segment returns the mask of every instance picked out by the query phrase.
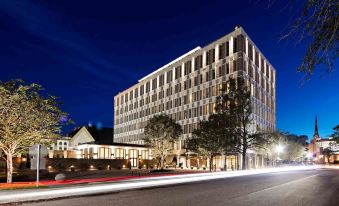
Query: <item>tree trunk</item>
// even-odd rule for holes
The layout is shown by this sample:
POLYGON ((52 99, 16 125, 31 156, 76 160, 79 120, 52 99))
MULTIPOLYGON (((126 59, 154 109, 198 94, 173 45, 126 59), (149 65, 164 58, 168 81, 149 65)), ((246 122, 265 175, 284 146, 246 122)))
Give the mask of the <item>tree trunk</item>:
POLYGON ((245 149, 242 153, 242 170, 246 170, 246 152, 245 149))
POLYGON ((7 168, 7 183, 12 183, 13 167, 12 154, 8 154, 5 156, 7 156, 6 160, 7 168))
POLYGON ((225 155, 224 158, 224 171, 227 171, 227 153, 223 154, 225 155))
POLYGON ((211 173, 212 170, 213 164, 213 156, 211 156, 210 159, 209 163, 210 165, 209 169, 211 173))
POLYGON ((161 167, 160 166, 161 170, 163 170, 164 164, 164 158, 165 157, 161 156, 160 164, 162 165, 160 165, 161 167))

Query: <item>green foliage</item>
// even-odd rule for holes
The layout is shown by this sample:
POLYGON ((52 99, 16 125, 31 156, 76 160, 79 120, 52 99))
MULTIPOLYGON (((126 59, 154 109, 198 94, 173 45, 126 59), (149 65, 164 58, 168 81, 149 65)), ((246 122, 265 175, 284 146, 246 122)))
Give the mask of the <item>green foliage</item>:
POLYGON ((333 148, 329 147, 328 147, 323 150, 323 154, 328 158, 328 163, 330 163, 330 159, 332 155, 333 155, 337 152, 331 149, 333 148))
MULTIPOLYGON (((258 130, 253 124, 252 115, 251 94, 249 88, 247 88, 246 84, 243 78, 241 77, 236 79, 230 78, 226 85, 222 88, 221 95, 217 98, 216 107, 216 111, 220 114, 224 116, 224 119, 228 121, 227 128, 227 136, 228 142, 232 146, 232 150, 241 153, 245 161, 246 154, 249 149, 257 149, 261 147, 265 144, 267 136, 260 132, 258 130)), ((246 164, 244 160, 243 163, 242 168, 245 169, 246 164)))
POLYGON ((263 150, 268 154, 274 159, 278 158, 278 157, 284 160, 292 161, 301 160, 305 155, 305 149, 306 145, 304 141, 306 137, 304 136, 306 135, 297 136, 299 135, 292 134, 285 132, 275 131, 273 132, 269 132, 265 134, 267 137, 267 141, 264 145, 263 150), (279 146, 283 147, 283 151, 279 154, 280 153, 276 150, 278 146, 279 146))
POLYGON ((302 159, 305 155, 305 146, 304 146, 300 143, 292 141, 287 141, 287 143, 282 154, 282 158, 287 160, 292 161, 302 160, 302 159))
POLYGON ((333 128, 334 132, 332 135, 331 135, 334 140, 338 145, 339 143, 339 125, 338 125, 333 128))
POLYGON ((160 158, 160 163, 161 169, 163 169, 166 156, 172 154, 174 142, 176 141, 183 132, 181 126, 177 123, 171 118, 168 115, 162 114, 156 115, 151 118, 146 126, 144 130, 145 137, 143 139, 146 145, 152 148, 152 153, 154 157, 160 158))
MULTIPOLYGON (((60 132, 62 121, 60 120, 68 115, 60 110, 60 104, 55 96, 43 95, 43 88, 37 84, 27 84, 21 80, 10 80, 12 81, 1 83, 0 81, 0 148, 6 156, 9 173, 12 172, 12 157, 26 150, 34 144, 39 143, 45 143, 50 139, 58 137, 60 132)), ((8 181, 11 181, 11 173, 10 176, 8 181)))
POLYGON ((307 37, 311 40, 301 64, 297 70, 301 72, 305 73, 307 79, 309 79, 313 73, 316 65, 322 64, 326 64, 327 71, 331 71, 333 68, 333 64, 338 56, 338 50, 337 45, 339 37, 338 27, 339 25, 339 4, 337 0, 308 0, 301 14, 291 25, 289 33, 282 38, 290 37, 295 34, 301 40, 307 37))
POLYGON ((207 121, 201 121, 199 124, 199 128, 193 131, 192 137, 186 140, 186 146, 188 150, 196 153, 202 156, 210 158, 210 171, 212 167, 213 158, 215 155, 223 153, 225 146, 225 136, 227 136, 227 128, 223 127, 224 123, 223 118, 220 114, 211 114, 207 121))

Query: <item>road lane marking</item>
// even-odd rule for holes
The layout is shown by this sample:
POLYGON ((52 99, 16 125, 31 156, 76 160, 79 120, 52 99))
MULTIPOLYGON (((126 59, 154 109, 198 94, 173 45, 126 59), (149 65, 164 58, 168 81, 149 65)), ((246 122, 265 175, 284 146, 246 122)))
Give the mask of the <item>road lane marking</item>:
POLYGON ((104 185, 92 185, 71 187, 65 188, 55 188, 36 190, 16 191, 0 192, 0 203, 20 202, 27 201, 31 201, 45 199, 49 199, 67 197, 84 195, 97 194, 103 193, 145 188, 179 184, 186 183, 210 180, 216 179, 236 177, 260 174, 283 172, 289 171, 312 170, 317 169, 317 167, 290 167, 288 168, 279 168, 263 169, 242 171, 224 172, 208 173, 192 174, 180 175, 180 177, 176 176, 154 177, 149 178, 145 178, 141 181, 126 182, 112 183, 108 183, 104 185))
POLYGON ((258 191, 247 194, 247 195, 251 195, 262 192, 272 190, 270 189, 274 189, 276 188, 285 186, 289 184, 293 183, 307 179, 312 178, 319 175, 320 174, 317 174, 309 176, 299 179, 295 180, 281 184, 273 186, 273 187, 266 188, 258 191))

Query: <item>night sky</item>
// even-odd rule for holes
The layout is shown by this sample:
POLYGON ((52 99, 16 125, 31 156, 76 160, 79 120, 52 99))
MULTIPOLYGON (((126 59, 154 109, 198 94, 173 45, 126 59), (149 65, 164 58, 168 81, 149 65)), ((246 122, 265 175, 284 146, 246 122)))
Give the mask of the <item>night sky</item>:
POLYGON ((277 70, 277 129, 299 134, 313 135, 315 114, 318 115, 320 136, 326 136, 332 133, 332 127, 339 123, 339 73, 338 68, 330 74, 317 71, 310 81, 301 84, 303 75, 295 71, 305 50, 305 41, 299 44, 293 39, 278 41, 301 5, 295 5, 293 11, 284 5, 286 1, 278 1, 272 5, 267 1, 246 0, 242 1, 159 1, 105 1, 62 0, 54 1, 32 1, 0 0, 0 81, 6 81, 20 77, 29 83, 34 82, 43 85, 49 93, 59 97, 64 104, 62 109, 69 113, 77 126, 85 125, 89 123, 112 127, 113 123, 113 99, 114 95, 134 84, 141 78, 197 46, 203 46, 232 31, 236 25, 241 25, 255 43, 277 70))

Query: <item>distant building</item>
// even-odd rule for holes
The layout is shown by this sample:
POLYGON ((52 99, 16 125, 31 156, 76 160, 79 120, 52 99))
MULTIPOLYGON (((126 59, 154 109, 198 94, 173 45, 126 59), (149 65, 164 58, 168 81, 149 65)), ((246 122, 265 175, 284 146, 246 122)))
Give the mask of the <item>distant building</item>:
MULTIPOLYGON (((265 130, 275 130, 276 126, 276 70, 241 27, 236 27, 234 31, 224 36, 202 48, 198 47, 172 61, 155 71, 139 80, 137 84, 121 92, 114 97, 114 141, 120 143, 143 144, 144 128, 152 116, 163 113, 170 115, 183 129, 183 134, 175 144, 175 154, 178 164, 181 163, 190 165, 190 160, 186 161, 185 140, 192 135, 192 131, 197 128, 200 121, 208 119, 208 116, 214 112, 216 99, 220 92, 221 88, 226 87, 226 83, 229 78, 243 78, 251 92, 253 112, 253 119, 252 132, 259 128, 265 130)), ((252 153, 248 162, 254 167, 262 166, 264 157, 252 153)), ((241 155, 235 154, 229 159, 235 167, 241 164, 241 155)), ((220 157, 215 163, 218 168, 223 166, 224 158, 220 157)))
POLYGON ((321 138, 318 131, 318 121, 316 116, 315 122, 315 126, 313 138, 310 143, 309 146, 309 151, 311 158, 314 162, 319 164, 332 163, 339 164, 339 146, 331 137, 327 138, 321 138), (331 155, 330 154, 330 158, 328 158, 327 151, 330 151, 331 155))

